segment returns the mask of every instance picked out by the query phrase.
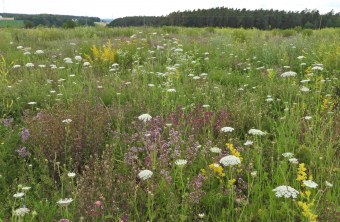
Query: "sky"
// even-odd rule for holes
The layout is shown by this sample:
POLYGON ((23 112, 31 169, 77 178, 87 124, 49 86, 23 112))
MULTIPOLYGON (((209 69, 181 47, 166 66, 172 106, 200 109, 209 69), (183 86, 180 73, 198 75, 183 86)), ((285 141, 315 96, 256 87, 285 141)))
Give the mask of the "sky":
POLYGON ((172 12, 197 9, 204 9, 216 7, 221 7, 236 8, 257 9, 261 8, 266 9, 273 9, 299 11, 306 9, 317 9, 322 13, 326 13, 333 9, 336 12, 340 12, 340 0, 254 0, 0 0, 0 12, 14 13, 37 14, 43 13, 56 14, 86 16, 93 16, 103 18, 117 18, 127 16, 135 16, 139 15, 156 16, 166 15, 172 12))

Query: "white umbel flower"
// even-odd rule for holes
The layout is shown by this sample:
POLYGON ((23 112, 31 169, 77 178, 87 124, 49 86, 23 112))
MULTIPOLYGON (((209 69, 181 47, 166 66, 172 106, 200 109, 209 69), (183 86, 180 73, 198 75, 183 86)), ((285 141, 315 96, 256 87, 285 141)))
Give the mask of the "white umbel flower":
POLYGON ((28 208, 24 207, 21 208, 17 208, 19 209, 14 210, 14 215, 18 217, 24 217, 26 213, 27 215, 30 211, 28 208))
POLYGON ((139 172, 138 177, 142 180, 146 180, 152 177, 153 173, 152 171, 148 170, 143 170, 139 172))
POLYGON ((70 172, 66 175, 70 178, 74 178, 76 175, 76 173, 72 172, 70 172))
POLYGON ((213 153, 221 153, 222 150, 220 148, 216 147, 212 147, 211 149, 210 147, 210 151, 213 153))
POLYGON ((333 187, 333 184, 329 183, 331 182, 325 181, 326 186, 329 187, 333 187))
POLYGON ((141 121, 146 122, 151 120, 152 118, 152 116, 148 114, 143 114, 141 115, 137 118, 141 121))
POLYGON ((292 71, 288 71, 283 73, 280 75, 280 76, 284 78, 289 77, 294 77, 298 74, 297 73, 292 71))
POLYGON ((244 144, 245 146, 249 146, 253 145, 253 141, 249 140, 247 140, 244 144))
POLYGON ((230 127, 225 127, 221 128, 221 131, 224 132, 230 132, 234 131, 234 128, 230 127))
POLYGON ((256 129, 250 129, 248 132, 248 134, 254 135, 258 135, 261 136, 266 135, 266 133, 260 130, 256 129))
POLYGON ((291 158, 287 160, 289 161, 289 162, 293 164, 298 164, 299 162, 297 158, 291 158))
POLYGON ((183 159, 179 159, 175 161, 175 164, 178 166, 183 166, 187 164, 187 160, 183 159))
POLYGON ((308 92, 311 90, 307 87, 303 86, 300 88, 300 91, 304 92, 308 92))
POLYGON ((291 158, 295 155, 294 154, 290 152, 285 152, 287 153, 283 153, 282 156, 286 158, 291 158))
POLYGON ((63 123, 70 124, 72 121, 72 119, 66 119, 62 121, 63 123))
POLYGON ((299 193, 298 191, 293 188, 289 186, 282 185, 282 186, 277 187, 274 189, 272 190, 275 192, 275 196, 278 197, 292 198, 296 198, 299 193))
POLYGON ((61 206, 65 206, 65 207, 69 205, 73 200, 72 198, 64 198, 66 199, 61 199, 56 203, 61 206))
POLYGON ((318 184, 311 180, 304 180, 303 183, 306 187, 312 188, 316 188, 318 185, 318 184))
POLYGON ((17 193, 12 196, 15 198, 20 198, 24 196, 24 193, 22 192, 18 193, 17 193))
POLYGON ((227 156, 226 156, 222 158, 221 158, 219 162, 223 165, 226 166, 230 166, 237 165, 241 163, 241 160, 237 157, 233 155, 229 155, 227 156))

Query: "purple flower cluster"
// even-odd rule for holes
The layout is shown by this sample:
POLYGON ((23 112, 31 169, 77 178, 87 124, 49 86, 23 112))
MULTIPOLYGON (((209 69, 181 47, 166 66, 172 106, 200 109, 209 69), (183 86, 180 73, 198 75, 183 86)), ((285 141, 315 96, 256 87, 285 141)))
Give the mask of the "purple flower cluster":
POLYGON ((28 151, 26 147, 22 147, 16 150, 17 154, 18 152, 19 157, 24 158, 28 156, 30 156, 30 152, 28 151))
POLYGON ((24 128, 23 128, 21 132, 19 132, 19 136, 20 136, 23 143, 29 138, 30 134, 28 129, 24 128))

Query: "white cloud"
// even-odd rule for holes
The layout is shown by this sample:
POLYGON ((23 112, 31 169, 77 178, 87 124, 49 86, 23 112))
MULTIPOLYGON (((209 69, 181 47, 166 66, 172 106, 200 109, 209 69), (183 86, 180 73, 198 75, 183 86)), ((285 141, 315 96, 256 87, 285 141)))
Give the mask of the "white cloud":
POLYGON ((122 0, 118 1, 106 0, 32 0, 2 0, 0 4, 0 10, 4 8, 6 12, 35 14, 40 13, 65 14, 72 15, 78 15, 97 16, 103 18, 118 17, 138 15, 166 15, 174 11, 179 11, 192 9, 205 8, 220 7, 258 9, 258 8, 300 11, 306 8, 311 9, 317 9, 322 12, 329 12, 332 8, 336 12, 340 12, 340 0, 325 0, 321 1, 301 0, 300 1, 294 0, 277 1, 271 0, 236 0, 232 1, 218 0, 122 0))

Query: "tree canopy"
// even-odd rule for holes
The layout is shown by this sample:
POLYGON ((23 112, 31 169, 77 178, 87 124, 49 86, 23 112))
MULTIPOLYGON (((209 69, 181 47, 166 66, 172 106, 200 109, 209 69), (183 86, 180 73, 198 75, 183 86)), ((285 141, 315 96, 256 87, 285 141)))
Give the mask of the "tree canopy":
POLYGON ((311 10, 307 9, 300 11, 267 10, 263 9, 253 10, 220 7, 216 8, 208 9, 189 10, 181 12, 179 11, 171 13, 166 16, 140 16, 119 18, 112 21, 109 26, 113 27, 122 26, 161 26, 165 25, 170 26, 199 27, 224 27, 243 28, 272 29, 285 29, 297 27, 318 29, 316 28, 335 27, 340 27, 340 13, 335 13, 333 10, 325 14, 321 14, 318 10, 311 10))

